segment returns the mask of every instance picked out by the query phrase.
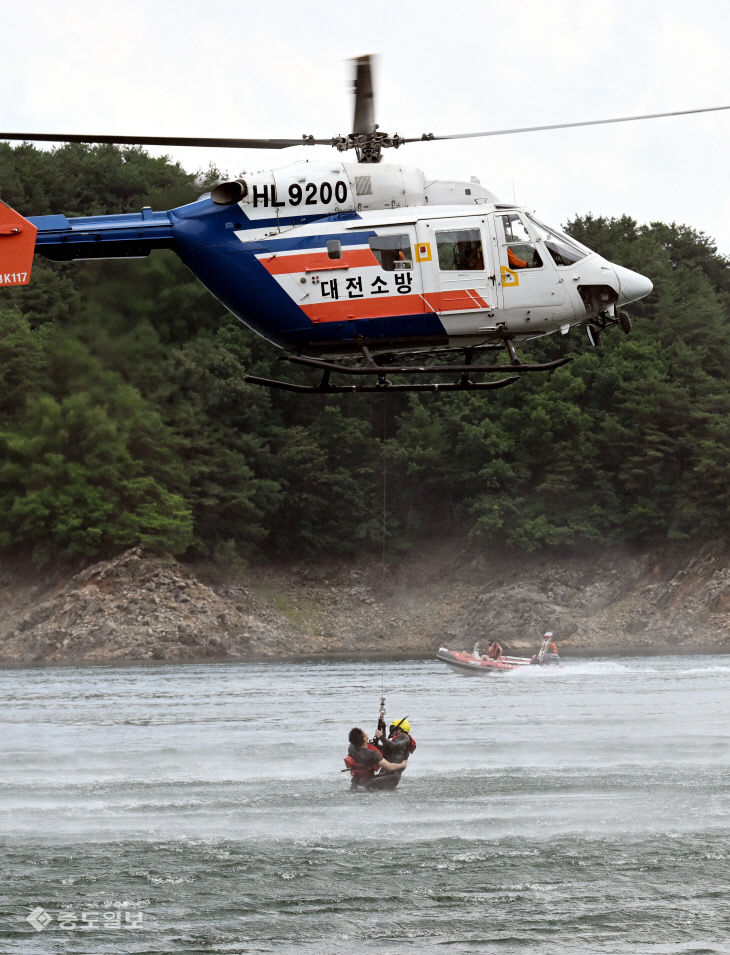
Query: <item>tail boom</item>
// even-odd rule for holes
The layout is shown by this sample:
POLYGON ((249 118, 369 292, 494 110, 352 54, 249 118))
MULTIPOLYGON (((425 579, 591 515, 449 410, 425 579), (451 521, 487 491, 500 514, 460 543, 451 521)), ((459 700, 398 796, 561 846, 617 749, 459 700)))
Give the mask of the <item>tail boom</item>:
POLYGON ((139 213, 69 218, 63 215, 34 216, 29 222, 38 229, 36 252, 44 257, 58 261, 70 261, 76 259, 146 257, 153 249, 172 248, 174 243, 173 228, 169 214, 145 208, 139 213))

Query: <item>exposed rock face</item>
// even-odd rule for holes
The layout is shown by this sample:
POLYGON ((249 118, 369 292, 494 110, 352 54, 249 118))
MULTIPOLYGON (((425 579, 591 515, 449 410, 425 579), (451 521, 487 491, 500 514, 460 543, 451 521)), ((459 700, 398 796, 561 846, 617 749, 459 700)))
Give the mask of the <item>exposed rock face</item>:
POLYGON ((456 628, 450 628, 449 637, 454 637, 460 632, 469 638, 492 634, 513 650, 526 651, 535 646, 536 637, 546 630, 552 630, 562 649, 586 655, 609 652, 642 653, 697 650, 730 651, 730 553, 724 545, 715 542, 693 551, 677 550, 668 554, 645 553, 639 554, 594 553, 590 556, 567 556, 560 561, 544 558, 524 562, 517 579, 511 581, 503 574, 474 599, 456 628))
POLYGON ((255 600, 241 587, 234 600, 226 599, 198 580, 189 570, 174 560, 145 555, 140 549, 132 549, 112 560, 86 568, 20 615, 0 646, 0 659, 6 662, 50 663, 65 662, 101 663, 188 660, 252 656, 274 651, 288 634, 281 621, 267 613, 265 607, 255 609, 255 600))
POLYGON ((391 569, 377 562, 229 569, 203 564, 188 566, 135 549, 74 573, 57 568, 55 575, 0 564, 0 664, 171 662, 353 654, 432 655, 440 644, 469 649, 475 640, 498 639, 508 652, 533 653, 544 630, 551 629, 564 656, 697 650, 730 652, 730 550, 720 543, 661 555, 596 553, 534 558, 501 554, 479 555, 458 546, 439 543, 391 569))

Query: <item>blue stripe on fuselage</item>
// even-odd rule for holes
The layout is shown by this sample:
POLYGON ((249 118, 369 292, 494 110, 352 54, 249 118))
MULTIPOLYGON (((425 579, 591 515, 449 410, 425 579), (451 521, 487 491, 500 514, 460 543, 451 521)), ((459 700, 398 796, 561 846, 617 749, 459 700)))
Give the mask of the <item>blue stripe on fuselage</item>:
POLYGON ((260 221, 250 222, 238 206, 218 206, 210 200, 200 200, 196 203, 172 211, 175 239, 175 249, 188 267, 233 314, 263 337, 288 350, 296 351, 318 344, 354 344, 363 340, 407 340, 416 337, 445 338, 446 333, 436 314, 432 312, 411 315, 314 324, 257 260, 256 255, 281 251, 324 249, 326 240, 336 238, 345 246, 362 245, 375 231, 336 231, 336 223, 360 218, 355 212, 319 218, 326 231, 319 235, 298 236, 286 235, 246 242, 243 235, 247 224, 256 229, 261 227, 260 221))
POLYGON ((209 290, 240 320, 265 338, 282 347, 291 348, 292 342, 307 334, 311 324, 306 316, 258 262, 256 254, 271 248, 265 241, 244 244, 235 233, 249 227, 259 229, 259 223, 251 223, 237 205, 221 206, 209 200, 199 201, 172 211, 176 251, 182 260, 209 290))

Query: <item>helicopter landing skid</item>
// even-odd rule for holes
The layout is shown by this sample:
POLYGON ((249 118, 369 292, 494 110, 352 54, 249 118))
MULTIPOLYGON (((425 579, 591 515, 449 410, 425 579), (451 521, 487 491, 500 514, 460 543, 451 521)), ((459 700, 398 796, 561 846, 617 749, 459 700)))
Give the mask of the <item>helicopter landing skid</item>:
POLYGON ((487 364, 472 363, 474 348, 464 349, 464 364, 423 365, 397 364, 377 364, 366 346, 360 345, 362 357, 360 364, 351 366, 300 355, 286 355, 285 360, 323 371, 319 384, 310 385, 246 375, 243 381, 271 388, 306 393, 357 393, 390 391, 411 392, 469 391, 491 389, 504 387, 519 379, 520 373, 492 381, 474 381, 470 375, 477 374, 506 372, 551 371, 570 361, 569 356, 545 363, 523 363, 517 356, 511 341, 507 345, 512 364, 499 363, 487 364), (393 383, 389 376, 398 375, 420 376, 429 374, 458 375, 455 380, 440 382, 417 382, 393 383), (376 377, 376 382, 358 382, 350 384, 334 384, 330 381, 332 373, 349 376, 376 377))

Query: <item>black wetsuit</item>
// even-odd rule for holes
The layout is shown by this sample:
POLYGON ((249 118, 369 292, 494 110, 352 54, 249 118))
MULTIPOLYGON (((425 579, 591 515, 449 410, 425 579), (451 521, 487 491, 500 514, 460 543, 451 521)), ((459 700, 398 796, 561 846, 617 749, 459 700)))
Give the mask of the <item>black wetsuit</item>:
MULTIPOLYGON (((389 762, 396 764, 406 761, 415 748, 415 743, 408 733, 402 731, 389 738, 379 738, 374 741, 382 752, 385 759, 389 762)), ((381 769, 378 777, 391 776, 394 788, 403 773, 403 769, 393 770, 381 769)))
POLYGON ((382 740, 383 754, 388 761, 394 763, 398 763, 407 760, 412 750, 410 737, 406 732, 402 732, 391 738, 382 740))

